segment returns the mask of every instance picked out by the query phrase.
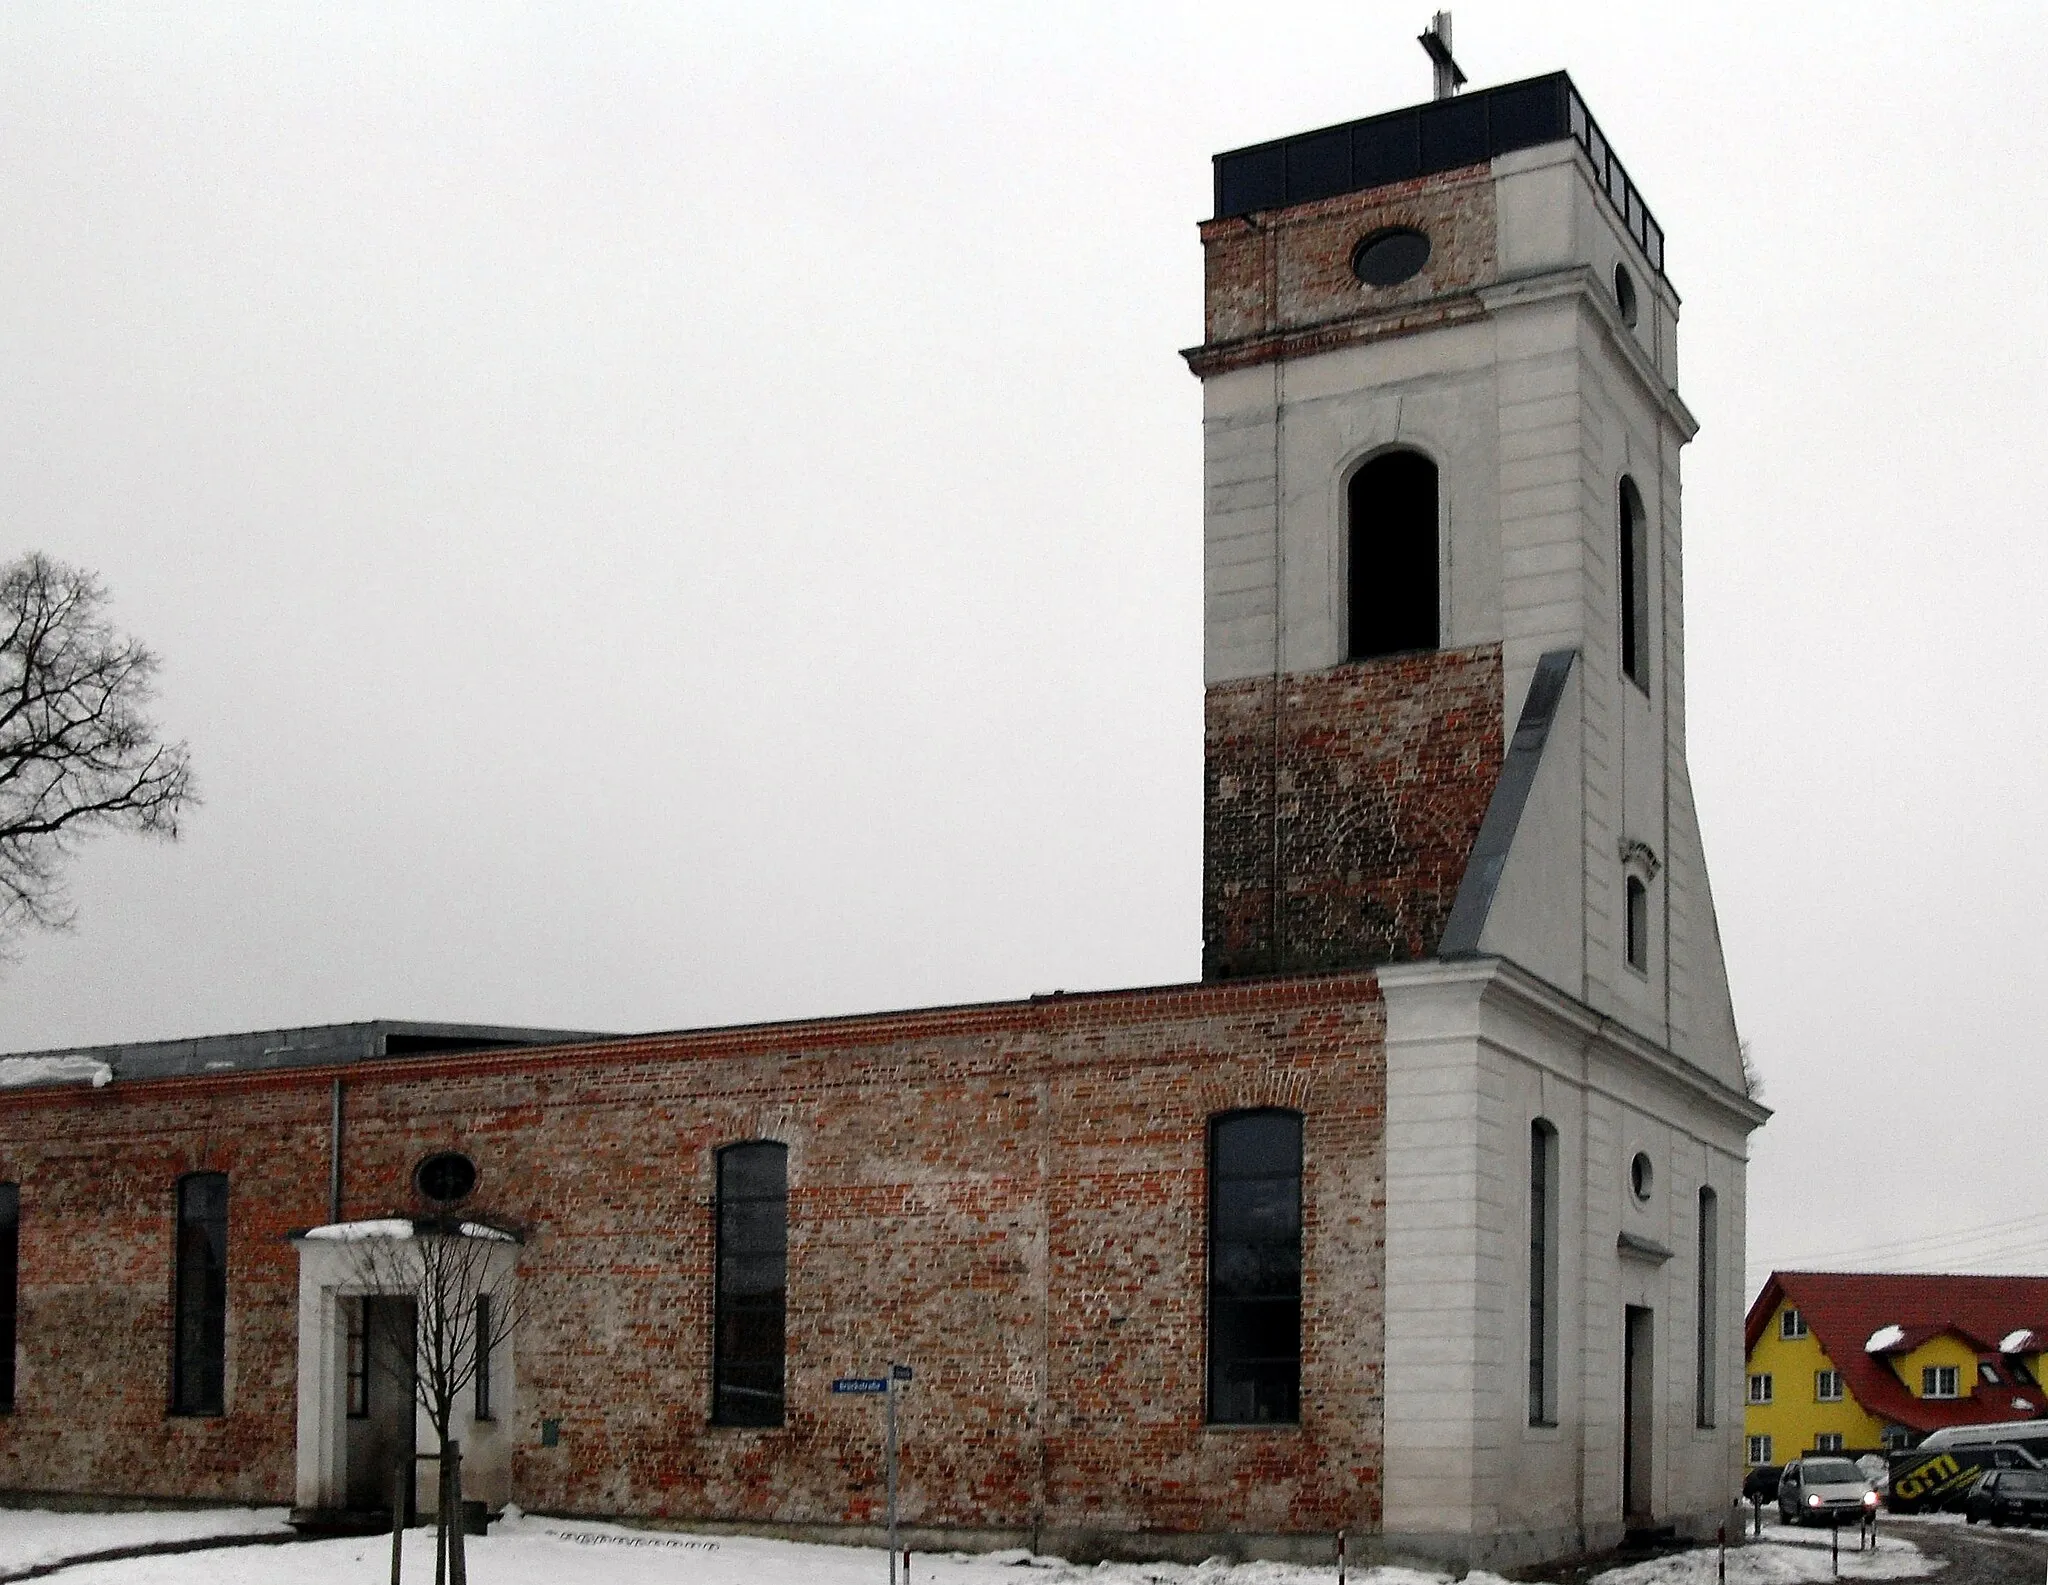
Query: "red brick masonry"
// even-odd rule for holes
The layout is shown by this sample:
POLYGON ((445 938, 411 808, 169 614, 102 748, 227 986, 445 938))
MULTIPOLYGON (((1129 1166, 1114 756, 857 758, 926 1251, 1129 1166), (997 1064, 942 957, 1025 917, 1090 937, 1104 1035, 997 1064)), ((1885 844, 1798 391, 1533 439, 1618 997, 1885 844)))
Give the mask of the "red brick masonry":
MULTIPOLYGON (((537 1311, 517 1341, 516 1500, 542 1510, 809 1524, 870 1523, 882 1512, 877 1406, 828 1392, 831 1377, 905 1359, 918 1370, 904 1407, 904 1514, 911 1525, 1072 1532, 1317 1532, 1375 1529, 1380 1509, 1383 1228, 1383 1017, 1374 978, 1359 974, 1109 994, 680 1035, 553 1051, 391 1061, 347 1068, 346 1216, 412 1209, 409 1172, 431 1149, 462 1148, 482 1167, 475 1207, 531 1229, 520 1263, 537 1311), (1212 1113, 1268 1103, 1306 1113, 1303 1423, 1295 1428, 1204 1427, 1205 1136, 1212 1113), (713 1151, 764 1136, 790 1146, 789 1422, 775 1432, 708 1427, 713 1151), (560 1446, 540 1447, 541 1418, 561 1420, 560 1446)), ((0 1487, 288 1502, 294 1497, 297 1258, 285 1232, 327 1219, 329 1068, 0 1095, 0 1177, 21 1185, 21 1348, 16 1413, 0 1419, 0 1487), (228 1414, 215 1420, 167 1416, 175 1181, 193 1169, 230 1174, 228 1414)))
POLYGON ((1206 693, 1204 977, 1355 967, 1434 955, 1501 768, 1504 749, 1500 647, 1488 646, 1399 656, 1280 678, 1277 714, 1271 677, 1211 686, 1206 693))

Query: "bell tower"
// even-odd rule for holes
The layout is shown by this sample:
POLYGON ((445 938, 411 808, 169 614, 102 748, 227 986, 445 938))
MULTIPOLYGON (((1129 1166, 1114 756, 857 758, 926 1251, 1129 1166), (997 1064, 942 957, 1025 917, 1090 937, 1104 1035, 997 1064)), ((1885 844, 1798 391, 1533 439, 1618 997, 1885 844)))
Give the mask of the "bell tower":
POLYGON ((1215 158, 1215 216, 1200 228, 1206 263, 1205 341, 1184 355, 1204 384, 1206 535, 1205 977, 1316 971, 1503 951, 1575 996, 1624 1014, 1664 1044, 1733 1053, 1732 1024, 1685 767, 1679 453, 1697 428, 1677 389, 1678 295, 1665 274, 1665 235, 1567 75, 1558 73, 1226 153, 1215 158))
POLYGON ((1217 156, 1214 218, 1204 222, 1205 336, 1185 357, 1205 387, 1205 979, 1368 970, 1385 1015, 1383 1548, 1492 1568, 1598 1548, 1647 1523, 1709 1535, 1740 1472, 1740 1290, 1745 1140, 1767 1114, 1748 1096, 1686 765, 1679 455, 1698 427, 1677 390, 1677 316, 1661 227, 1565 73, 1460 95, 1443 25, 1437 101, 1217 156))

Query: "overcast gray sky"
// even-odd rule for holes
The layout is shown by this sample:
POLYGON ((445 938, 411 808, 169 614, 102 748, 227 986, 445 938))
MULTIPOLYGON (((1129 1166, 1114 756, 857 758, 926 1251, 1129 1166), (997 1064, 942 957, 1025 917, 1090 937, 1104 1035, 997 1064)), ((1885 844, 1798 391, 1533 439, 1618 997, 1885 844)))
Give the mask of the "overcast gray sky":
MULTIPOLYGON (((120 619, 166 657, 161 716, 191 743, 208 802, 175 848, 110 839, 77 866, 78 930, 30 939, 0 978, 0 1050, 391 1016, 639 1030, 1193 978, 1199 972, 1200 542, 1198 387, 1175 353, 1200 338, 1200 249, 1212 152, 1426 97, 1416 4, 106 5, 9 1, 0 14, 0 479, 5 550, 34 545, 105 575, 120 619)), ((2048 728, 2039 700, 2044 485, 2048 52, 2037 5, 1639 5, 1459 0, 1456 44, 1477 85, 1568 67, 1664 225, 1683 307, 1682 390, 1705 426, 1686 461, 1692 763, 1741 1022, 1779 1113, 1754 1146, 1751 1262, 2048 1269, 2040 969, 2048 728), (1970 1242, 1904 1242, 2025 1216, 1970 1242)))

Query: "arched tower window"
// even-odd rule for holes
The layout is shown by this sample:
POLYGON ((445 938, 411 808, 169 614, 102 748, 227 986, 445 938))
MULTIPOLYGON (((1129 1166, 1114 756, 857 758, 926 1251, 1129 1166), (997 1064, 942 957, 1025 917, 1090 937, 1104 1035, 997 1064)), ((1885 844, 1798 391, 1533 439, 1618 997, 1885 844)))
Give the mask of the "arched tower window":
POLYGON ((1617 520, 1622 669, 1625 676, 1647 694, 1649 687, 1649 633, 1648 552, 1646 517, 1640 494, 1632 479, 1623 475, 1618 488, 1617 520))
POLYGON ((1214 1118, 1210 1124, 1209 1377, 1209 1418, 1212 1423, 1296 1422, 1299 1418, 1302 1243, 1302 1116, 1289 1110, 1258 1110, 1214 1118))
POLYGON ((1441 641, 1439 608, 1438 471, 1434 463, 1417 452, 1397 449, 1373 458, 1354 474, 1348 488, 1349 623, 1348 657, 1356 661, 1404 651, 1437 649, 1441 641))
POLYGON ((1625 956, 1629 967, 1641 973, 1647 973, 1649 961, 1649 914, 1647 882, 1641 876, 1631 873, 1625 879, 1624 912, 1624 942, 1625 956))
POLYGON ((787 1237, 787 1149, 778 1142, 755 1142, 724 1147, 717 1155, 717 1240, 715 1274, 714 1424, 780 1427, 784 1422, 787 1237))

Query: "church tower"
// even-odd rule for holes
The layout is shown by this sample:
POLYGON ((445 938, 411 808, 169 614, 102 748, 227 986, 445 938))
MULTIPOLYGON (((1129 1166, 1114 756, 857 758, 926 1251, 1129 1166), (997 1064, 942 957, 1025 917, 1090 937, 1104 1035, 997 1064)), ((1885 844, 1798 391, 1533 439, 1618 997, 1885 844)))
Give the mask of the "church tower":
POLYGON ((1185 355, 1204 385, 1206 576, 1205 979, 1375 968, 1387 1018, 1386 1533, 1389 1546, 1502 1564, 1595 1543, 1647 1522, 1711 1527, 1739 1478, 1741 1215, 1745 1136, 1766 1115, 1748 1097, 1686 765, 1679 453, 1698 427, 1677 390, 1678 295, 1666 273, 1665 235, 1569 78, 1560 72, 1217 156, 1214 218, 1205 223, 1205 340, 1185 355))

